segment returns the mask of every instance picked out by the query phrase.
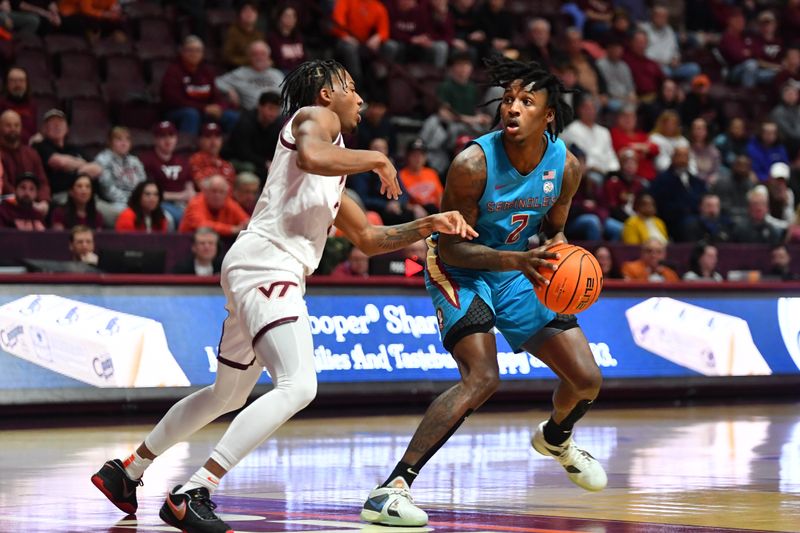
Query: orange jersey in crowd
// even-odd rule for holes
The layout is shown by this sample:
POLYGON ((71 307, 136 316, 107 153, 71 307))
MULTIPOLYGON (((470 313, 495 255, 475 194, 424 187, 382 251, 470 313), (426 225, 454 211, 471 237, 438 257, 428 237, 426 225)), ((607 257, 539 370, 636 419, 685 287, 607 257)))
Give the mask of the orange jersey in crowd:
POLYGON ((389 14, 383 3, 378 0, 337 0, 332 15, 334 26, 331 31, 339 38, 349 34, 363 43, 377 32, 380 36, 382 42, 389 39, 390 31, 389 14))
POLYGON ((222 236, 232 236, 234 226, 245 224, 250 218, 244 210, 229 196, 226 200, 224 207, 220 211, 212 213, 206 204, 204 193, 199 193, 189 201, 179 227, 179 231, 185 233, 192 233, 200 227, 209 227, 222 236))
POLYGON ((116 6, 118 0, 58 0, 58 7, 59 11, 62 16, 72 16, 80 13, 85 15, 98 18, 102 17, 104 13, 116 6))
POLYGON ((439 209, 443 194, 443 187, 437 172, 429 167, 423 167, 418 173, 414 173, 407 167, 400 170, 399 175, 403 185, 408 193, 411 201, 416 204, 423 205, 434 205, 439 209))

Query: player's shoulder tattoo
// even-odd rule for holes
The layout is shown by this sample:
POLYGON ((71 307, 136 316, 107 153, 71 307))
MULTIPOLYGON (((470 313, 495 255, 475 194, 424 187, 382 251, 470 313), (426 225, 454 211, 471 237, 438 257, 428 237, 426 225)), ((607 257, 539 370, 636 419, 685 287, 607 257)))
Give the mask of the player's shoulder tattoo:
POLYGON ((575 155, 568 151, 567 151, 566 155, 566 159, 564 169, 564 174, 566 178, 571 179, 580 179, 582 172, 581 165, 579 161, 575 155))
POLYGON ((457 155, 451 166, 451 173, 455 174, 458 180, 459 186, 479 189, 482 193, 486 180, 486 160, 483 150, 477 145, 471 145, 457 155))

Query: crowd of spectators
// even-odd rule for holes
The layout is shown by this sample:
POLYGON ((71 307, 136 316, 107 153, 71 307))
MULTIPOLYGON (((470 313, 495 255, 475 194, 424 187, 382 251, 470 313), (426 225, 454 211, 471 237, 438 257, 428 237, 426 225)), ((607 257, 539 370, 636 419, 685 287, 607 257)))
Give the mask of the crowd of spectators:
MULTIPOLYGON (((689 265, 679 265, 685 279, 716 280, 716 245, 728 243, 762 243, 774 247, 800 239, 800 2, 715 0, 707 2, 624 0, 533 1, 523 0, 353 0, 261 2, 165 2, 60 0, 0 3, 0 63, 5 80, 0 98, 1 225, 26 231, 65 230, 194 234, 194 263, 182 263, 181 271, 216 272, 206 255, 245 228, 267 176, 281 125, 280 86, 285 74, 308 57, 335 57, 348 68, 366 102, 359 131, 346 139, 348 146, 382 151, 396 161, 404 196, 391 202, 380 196, 378 180, 369 173, 348 177, 349 191, 378 222, 392 224, 411 220, 439 210, 450 160, 472 139, 494 128, 498 90, 486 87, 482 58, 495 54, 539 62, 562 79, 575 115, 560 137, 583 164, 584 178, 568 216, 567 237, 577 241, 615 241, 643 247, 637 264, 613 265, 615 275, 636 279, 678 279, 678 273, 663 266, 671 242, 699 243, 689 265)), ((347 262, 336 274, 362 276, 364 258, 348 251, 347 262)), ((605 261, 609 247, 596 249, 605 261)))

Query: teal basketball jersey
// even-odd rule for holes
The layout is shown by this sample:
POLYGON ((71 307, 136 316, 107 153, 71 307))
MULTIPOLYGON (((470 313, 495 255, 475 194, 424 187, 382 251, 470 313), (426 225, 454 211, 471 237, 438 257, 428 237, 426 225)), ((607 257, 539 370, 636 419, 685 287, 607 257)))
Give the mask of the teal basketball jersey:
POLYGON ((530 173, 523 175, 513 167, 504 149, 501 131, 494 131, 472 141, 483 149, 486 162, 486 183, 484 192, 479 202, 479 213, 475 229, 480 235, 472 241, 499 250, 523 251, 527 249, 529 238, 538 233, 543 218, 561 194, 562 180, 567 150, 562 140, 557 139, 553 142, 548 135, 544 136, 547 146, 541 161, 530 173))

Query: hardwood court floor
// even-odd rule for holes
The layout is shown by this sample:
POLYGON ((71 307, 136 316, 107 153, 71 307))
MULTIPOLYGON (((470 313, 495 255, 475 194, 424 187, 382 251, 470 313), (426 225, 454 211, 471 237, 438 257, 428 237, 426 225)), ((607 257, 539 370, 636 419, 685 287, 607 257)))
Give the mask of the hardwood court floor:
MULTIPOLYGON (((542 532, 616 533, 723 532, 742 530, 800 532, 800 404, 593 410, 579 428, 576 440, 603 463, 609 474, 609 487, 600 493, 587 493, 572 485, 555 461, 537 455, 528 447, 532 428, 547 415, 543 410, 522 413, 473 415, 424 470, 414 486, 415 501, 430 512, 429 528, 383 528, 359 523, 358 510, 369 490, 389 472, 402 453, 419 417, 405 416, 303 420, 290 422, 226 477, 215 499, 221 513, 238 532, 421 533, 426 531, 531 533, 542 532)), ((0 532, 125 532, 176 531, 160 522, 157 515, 166 490, 183 481, 203 462, 226 426, 216 423, 163 455, 145 475, 137 517, 124 517, 90 484, 89 477, 108 458, 127 455, 150 428, 144 426, 0 431, 0 532)))

